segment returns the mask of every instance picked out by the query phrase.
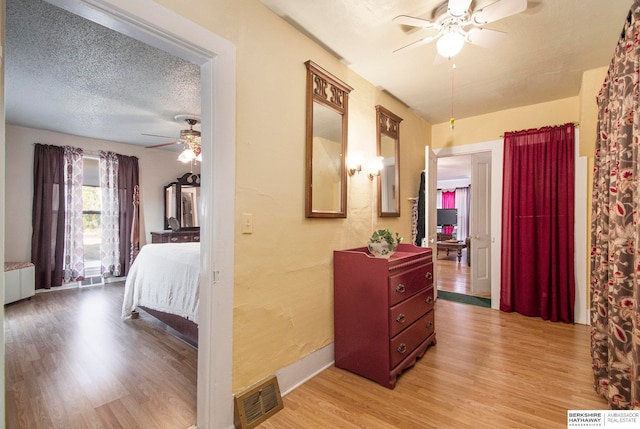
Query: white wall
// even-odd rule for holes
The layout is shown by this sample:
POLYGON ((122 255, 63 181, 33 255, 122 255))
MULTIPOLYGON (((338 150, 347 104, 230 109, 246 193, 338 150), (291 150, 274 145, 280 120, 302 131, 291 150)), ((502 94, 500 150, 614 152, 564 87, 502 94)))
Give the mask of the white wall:
POLYGON ((462 188, 470 186, 471 178, 466 178, 464 179, 441 180, 437 181, 437 188, 444 190, 452 190, 456 188, 462 188))
MULTIPOLYGON (((89 152, 96 152, 100 150, 108 150, 124 155, 139 157, 141 199, 140 212, 141 234, 141 245, 151 241, 150 231, 159 231, 163 229, 164 186, 190 170, 190 166, 176 161, 178 153, 159 149, 146 149, 142 147, 16 126, 6 125, 6 194, 5 217, 5 261, 30 261, 32 228, 31 221, 33 190, 33 161, 34 143, 77 147, 89 152)), ((199 166, 194 166, 194 173, 200 173, 199 166)))

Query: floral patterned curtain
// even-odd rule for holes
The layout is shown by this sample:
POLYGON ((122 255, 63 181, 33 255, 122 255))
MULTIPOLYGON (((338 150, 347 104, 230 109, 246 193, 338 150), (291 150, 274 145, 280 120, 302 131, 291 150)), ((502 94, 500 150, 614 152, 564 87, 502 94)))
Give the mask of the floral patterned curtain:
POLYGON ((82 149, 64 146, 64 170, 65 174, 64 179, 65 220, 64 245, 64 282, 83 280, 84 271, 83 218, 83 204, 82 197, 83 175, 83 166, 82 149))
POLYGON ((101 253, 101 270, 103 277, 109 277, 113 276, 117 277, 121 275, 120 250, 120 236, 119 221, 120 217, 118 183, 118 157, 116 153, 100 151, 100 157, 99 161, 100 171, 100 183, 102 198, 101 223, 102 230, 101 253))
POLYGON ((640 68, 640 0, 634 0, 598 98, 599 114, 594 166, 592 205, 591 247, 591 308, 592 336, 591 347, 596 391, 609 401, 611 409, 640 409, 640 288, 638 284, 638 272, 640 268, 640 216, 638 212, 640 197, 640 155, 638 139, 640 135, 639 98, 640 68))

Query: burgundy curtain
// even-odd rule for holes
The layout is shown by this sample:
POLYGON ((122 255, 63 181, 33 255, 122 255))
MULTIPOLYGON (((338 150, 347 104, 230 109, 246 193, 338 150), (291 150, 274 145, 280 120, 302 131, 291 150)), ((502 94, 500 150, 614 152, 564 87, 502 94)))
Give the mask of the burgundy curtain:
POLYGON ((640 409, 640 287, 639 283, 640 261, 639 245, 640 241, 639 203, 640 199, 640 152, 638 141, 640 134, 640 107, 638 85, 640 76, 640 0, 634 0, 597 100, 599 109, 595 150, 592 203, 591 248, 591 352, 593 365, 595 390, 607 400, 612 409, 640 409))
POLYGON ((131 252, 132 245, 138 246, 138 237, 139 221, 137 211, 137 207, 134 203, 134 194, 136 194, 139 183, 139 171, 138 158, 134 156, 127 156, 118 154, 118 192, 120 216, 119 217, 119 233, 120 259, 122 270, 121 275, 125 277, 128 273, 132 263, 131 252), (137 241, 132 243, 132 237, 137 241))
POLYGON ((528 316, 540 317, 545 320, 573 323, 575 291, 574 260, 574 124, 568 124, 563 126, 505 133, 503 192, 503 206, 501 296, 500 309, 509 312, 515 311, 528 316))
MULTIPOLYGON (((442 208, 455 208, 455 191, 442 191, 442 208)), ((453 232, 454 226, 443 226, 443 233, 447 234, 451 234, 453 232)))
POLYGON ((35 289, 49 289, 53 286, 58 286, 62 285, 64 270, 64 244, 65 216, 64 209, 65 205, 63 188, 64 184, 64 147, 48 145, 34 144, 34 185, 32 215, 32 232, 31 261, 35 267, 35 289))

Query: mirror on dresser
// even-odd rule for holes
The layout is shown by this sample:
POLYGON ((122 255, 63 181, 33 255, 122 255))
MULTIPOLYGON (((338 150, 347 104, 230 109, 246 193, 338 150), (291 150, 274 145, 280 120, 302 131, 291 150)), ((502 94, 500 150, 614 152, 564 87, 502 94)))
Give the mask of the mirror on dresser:
POLYGON ((346 217, 347 191, 346 172, 347 130, 348 95, 352 88, 345 84, 311 61, 307 61, 307 101, 306 124, 306 166, 305 211, 306 217, 342 218, 346 217))
POLYGON ((174 182, 170 183, 164 187, 165 204, 164 225, 164 230, 173 229, 185 230, 194 229, 199 229, 198 206, 200 191, 200 174, 186 173, 174 182), (174 218, 176 225, 171 225, 170 218, 174 218))
POLYGON ((377 155, 382 158, 383 167, 378 177, 378 215, 381 217, 396 217, 400 216, 400 182, 399 145, 400 139, 399 135, 400 123, 402 119, 385 108, 379 105, 376 106, 377 128, 377 155))

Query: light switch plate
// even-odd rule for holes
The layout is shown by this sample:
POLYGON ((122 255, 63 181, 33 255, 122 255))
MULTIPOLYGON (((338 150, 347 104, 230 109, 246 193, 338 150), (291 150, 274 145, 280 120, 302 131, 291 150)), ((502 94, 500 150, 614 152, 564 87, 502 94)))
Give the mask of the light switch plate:
POLYGON ((242 234, 252 234, 253 232, 253 215, 249 213, 243 213, 241 222, 242 222, 241 226, 241 230, 242 234))

